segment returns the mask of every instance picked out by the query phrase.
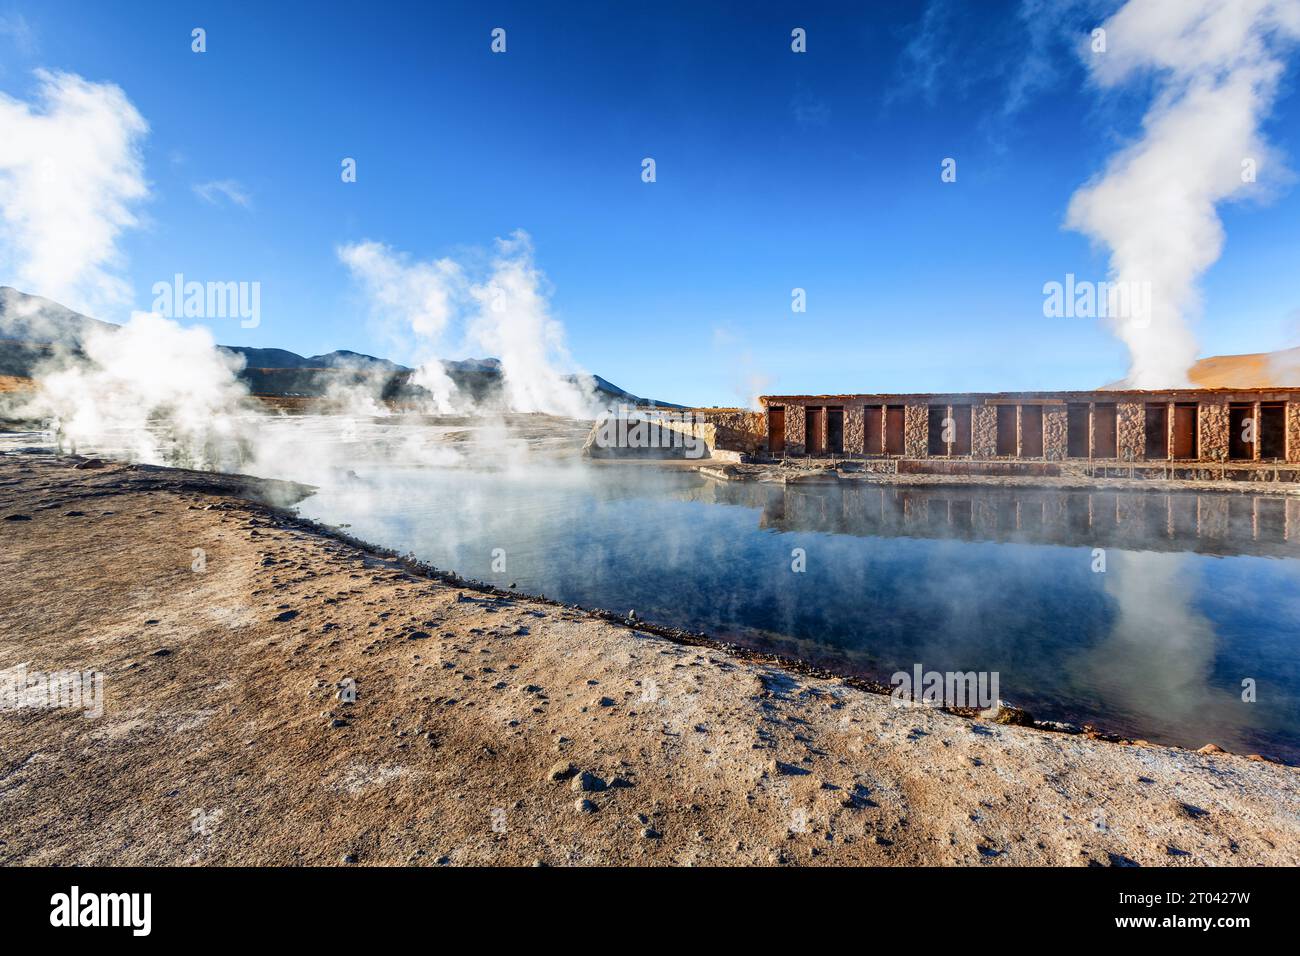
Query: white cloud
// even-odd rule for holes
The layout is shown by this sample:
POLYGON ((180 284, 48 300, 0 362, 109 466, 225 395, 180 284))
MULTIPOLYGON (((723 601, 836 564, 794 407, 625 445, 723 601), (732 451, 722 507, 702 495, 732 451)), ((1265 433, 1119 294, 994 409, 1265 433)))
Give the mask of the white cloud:
POLYGON ((193 184, 192 189, 196 195, 210 204, 218 205, 223 198, 230 203, 245 208, 250 208, 252 204, 251 198, 244 187, 237 181, 228 179, 193 184))
POLYGON ((38 46, 36 33, 27 20, 20 13, 0 16, 0 36, 9 39, 15 46, 20 54, 29 56, 35 53, 38 46))
POLYGON ((139 146, 149 128, 119 86, 89 82, 77 75, 37 70, 38 89, 31 103, 0 94, 0 277, 0 281, 93 314, 130 302, 130 287, 115 271, 122 263, 118 242, 122 231, 138 225, 134 207, 149 195, 139 146))

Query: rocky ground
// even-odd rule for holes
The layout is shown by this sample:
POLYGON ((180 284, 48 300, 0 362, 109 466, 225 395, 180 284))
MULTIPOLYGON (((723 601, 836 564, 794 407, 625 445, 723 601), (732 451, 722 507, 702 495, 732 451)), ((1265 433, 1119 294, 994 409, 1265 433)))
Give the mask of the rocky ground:
POLYGON ((561 606, 458 588, 303 525, 275 507, 302 493, 294 487, 216 476, 7 453, 0 465, 0 667, 103 672, 106 708, 96 719, 65 708, 0 710, 0 864, 1030 864, 1099 865, 1294 864, 1300 861, 1300 792, 1296 769, 1236 756, 1114 743, 891 706, 889 698, 704 647, 687 646, 561 606))

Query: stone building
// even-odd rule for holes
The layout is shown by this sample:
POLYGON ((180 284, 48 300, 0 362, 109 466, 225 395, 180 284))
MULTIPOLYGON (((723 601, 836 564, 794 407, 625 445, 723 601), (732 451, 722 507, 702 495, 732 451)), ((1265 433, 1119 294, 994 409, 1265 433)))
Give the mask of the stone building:
POLYGON ((896 460, 896 470, 1051 473, 1056 462, 1088 462, 1100 465, 1210 465, 1243 468, 1300 463, 1300 389, 1193 389, 935 394, 886 394, 763 396, 768 457, 802 456, 896 460))

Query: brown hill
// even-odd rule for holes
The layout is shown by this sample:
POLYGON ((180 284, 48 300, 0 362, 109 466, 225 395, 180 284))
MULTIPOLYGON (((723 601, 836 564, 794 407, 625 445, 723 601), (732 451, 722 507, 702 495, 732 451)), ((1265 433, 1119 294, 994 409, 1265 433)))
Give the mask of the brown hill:
MULTIPOLYGON (((1189 371, 1188 376, 1192 386, 1204 388, 1249 388, 1300 387, 1300 346, 1279 351, 1236 355, 1211 356, 1197 361, 1189 371)), ((1127 378, 1104 385, 1103 389, 1119 389, 1129 387, 1127 378)))

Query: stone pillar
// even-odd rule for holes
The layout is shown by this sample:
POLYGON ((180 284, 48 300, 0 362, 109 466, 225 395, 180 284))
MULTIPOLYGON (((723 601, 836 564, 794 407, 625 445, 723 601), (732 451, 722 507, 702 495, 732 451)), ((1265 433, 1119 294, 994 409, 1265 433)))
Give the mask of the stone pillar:
POLYGON ((805 453, 806 435, 806 414, 804 405, 789 404, 785 405, 785 434, 786 454, 801 455, 805 453))
POLYGON ((1145 421, 1144 404, 1140 402, 1122 402, 1117 404, 1118 453, 1121 460, 1132 461, 1143 461, 1145 446, 1145 421))
POLYGON ((845 454, 859 455, 864 454, 867 450, 865 446, 865 419, 863 405, 851 405, 844 408, 844 450, 845 454))
POLYGON ((1068 453, 1068 428, 1067 407, 1063 405, 1043 405, 1043 448, 1045 460, 1052 461, 1064 460, 1068 453))
POLYGON ((1252 445, 1252 457, 1255 461, 1259 461, 1261 457, 1261 402, 1253 402, 1252 413, 1254 424, 1254 441, 1252 445))
POLYGON ((1166 457, 1170 460, 1174 459, 1175 439, 1175 422, 1176 408, 1175 403, 1169 402, 1166 406, 1166 444, 1167 452, 1166 457))
POLYGON ((996 441, 997 407, 992 405, 973 405, 972 410, 972 456, 978 458, 991 458, 996 456, 996 441))
POLYGON ((1229 405, 1223 400, 1203 400, 1199 403, 1198 422, 1199 456, 1201 460, 1218 461, 1226 461, 1228 456, 1230 435, 1229 420, 1229 405))
POLYGON ((905 409, 904 436, 904 456, 914 458, 923 458, 928 456, 928 404, 906 404, 905 409))
POLYGON ((1293 463, 1300 463, 1300 401, 1289 401, 1286 405, 1286 461, 1293 463))

